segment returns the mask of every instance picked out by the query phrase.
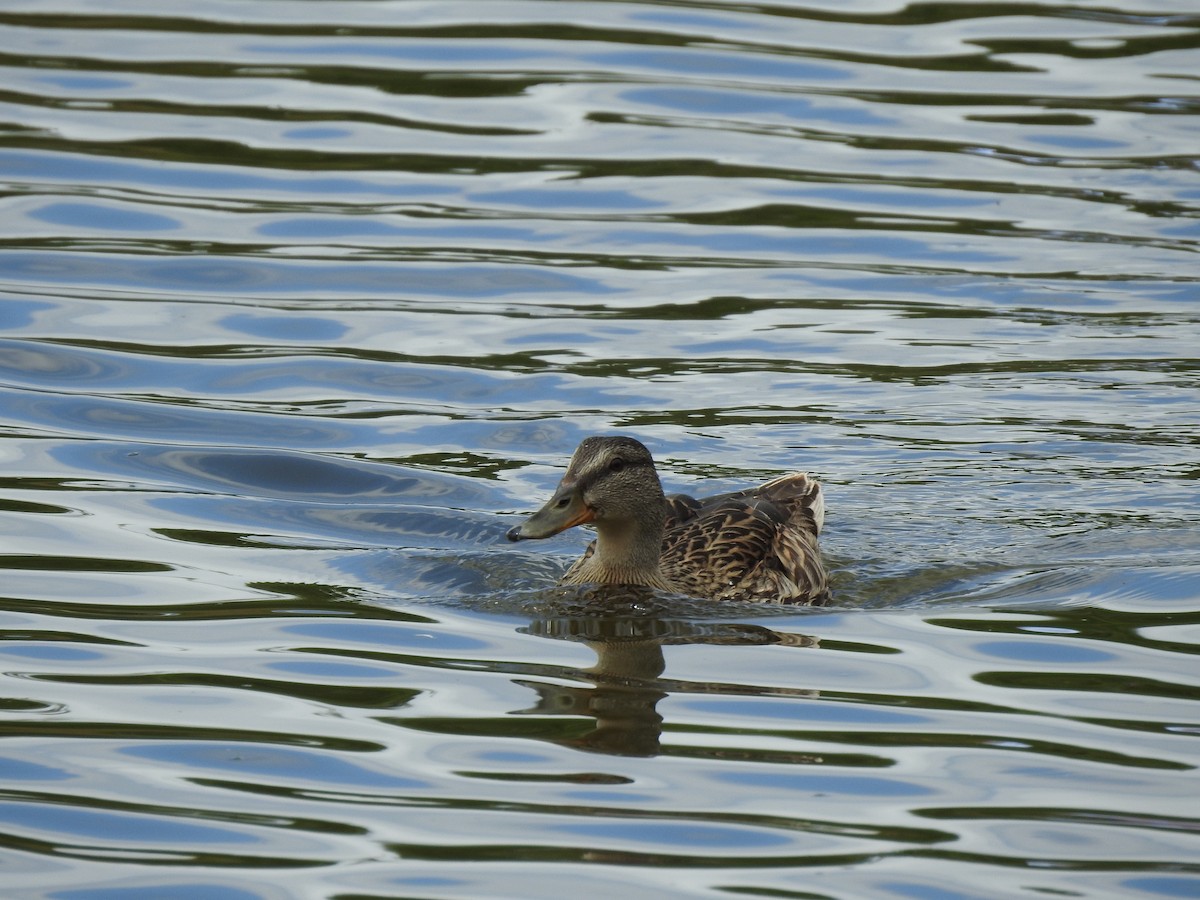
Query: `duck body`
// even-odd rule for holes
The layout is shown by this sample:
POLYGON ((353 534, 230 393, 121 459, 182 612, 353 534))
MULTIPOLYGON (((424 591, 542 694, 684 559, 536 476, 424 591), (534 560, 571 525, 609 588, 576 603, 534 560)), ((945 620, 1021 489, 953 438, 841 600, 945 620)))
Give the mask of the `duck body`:
POLYGON ((639 441, 623 437, 589 437, 581 443, 555 493, 542 509, 507 534, 510 540, 545 538, 578 524, 593 524, 598 536, 560 580, 565 584, 585 583, 639 585, 721 601, 769 601, 817 605, 828 599, 827 582, 817 542, 825 515, 820 483, 804 474, 788 474, 751 489, 698 499, 683 495, 664 496, 651 455, 639 441))

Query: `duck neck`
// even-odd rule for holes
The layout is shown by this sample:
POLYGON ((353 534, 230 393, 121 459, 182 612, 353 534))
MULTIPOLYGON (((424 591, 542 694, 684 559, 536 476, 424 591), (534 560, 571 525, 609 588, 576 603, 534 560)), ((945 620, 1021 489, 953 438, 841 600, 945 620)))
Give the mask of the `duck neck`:
POLYGON ((595 553, 589 561, 588 580, 597 582, 647 585, 670 589, 670 585, 660 567, 665 509, 642 517, 618 521, 596 521, 597 544, 595 553))

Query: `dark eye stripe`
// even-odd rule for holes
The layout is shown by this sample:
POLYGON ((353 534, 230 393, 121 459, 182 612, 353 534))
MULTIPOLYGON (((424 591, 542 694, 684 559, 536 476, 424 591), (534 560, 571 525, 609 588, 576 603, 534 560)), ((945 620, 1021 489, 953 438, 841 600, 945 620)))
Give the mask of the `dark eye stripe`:
MULTIPOLYGON (((622 468, 628 468, 641 466, 654 465, 650 460, 631 460, 623 458, 618 459, 622 463, 622 468)), ((613 462, 619 461, 615 459, 609 462, 609 468, 611 468, 613 462)))
MULTIPOLYGON (((618 474, 618 471, 611 469, 611 459, 609 464, 599 469, 594 470, 590 475, 585 477, 584 486, 588 487, 600 480, 609 475, 618 474)), ((623 467, 619 471, 626 471, 632 468, 649 466, 653 469, 653 464, 652 460, 641 459, 631 460, 622 458, 623 467)))

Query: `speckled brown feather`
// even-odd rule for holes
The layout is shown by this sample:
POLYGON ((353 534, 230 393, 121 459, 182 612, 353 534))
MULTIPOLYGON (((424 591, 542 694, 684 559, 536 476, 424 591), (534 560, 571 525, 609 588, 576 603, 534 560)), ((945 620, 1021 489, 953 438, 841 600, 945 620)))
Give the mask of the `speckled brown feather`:
POLYGON ((718 600, 749 600, 820 604, 826 599, 827 585, 817 540, 824 513, 819 483, 802 474, 787 475, 753 489, 698 501, 682 495, 671 497, 661 559, 663 573, 686 593, 718 600))

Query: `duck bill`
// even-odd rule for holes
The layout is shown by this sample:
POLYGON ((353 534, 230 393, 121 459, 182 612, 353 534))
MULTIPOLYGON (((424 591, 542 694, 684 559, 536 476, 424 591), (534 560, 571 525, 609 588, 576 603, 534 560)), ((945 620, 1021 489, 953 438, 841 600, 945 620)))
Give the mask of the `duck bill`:
POLYGON ((546 538, 572 527, 594 521, 594 511, 583 502, 582 492, 577 490, 577 484, 565 481, 559 485, 555 493, 542 508, 523 523, 511 529, 507 534, 509 540, 514 541, 546 538))

